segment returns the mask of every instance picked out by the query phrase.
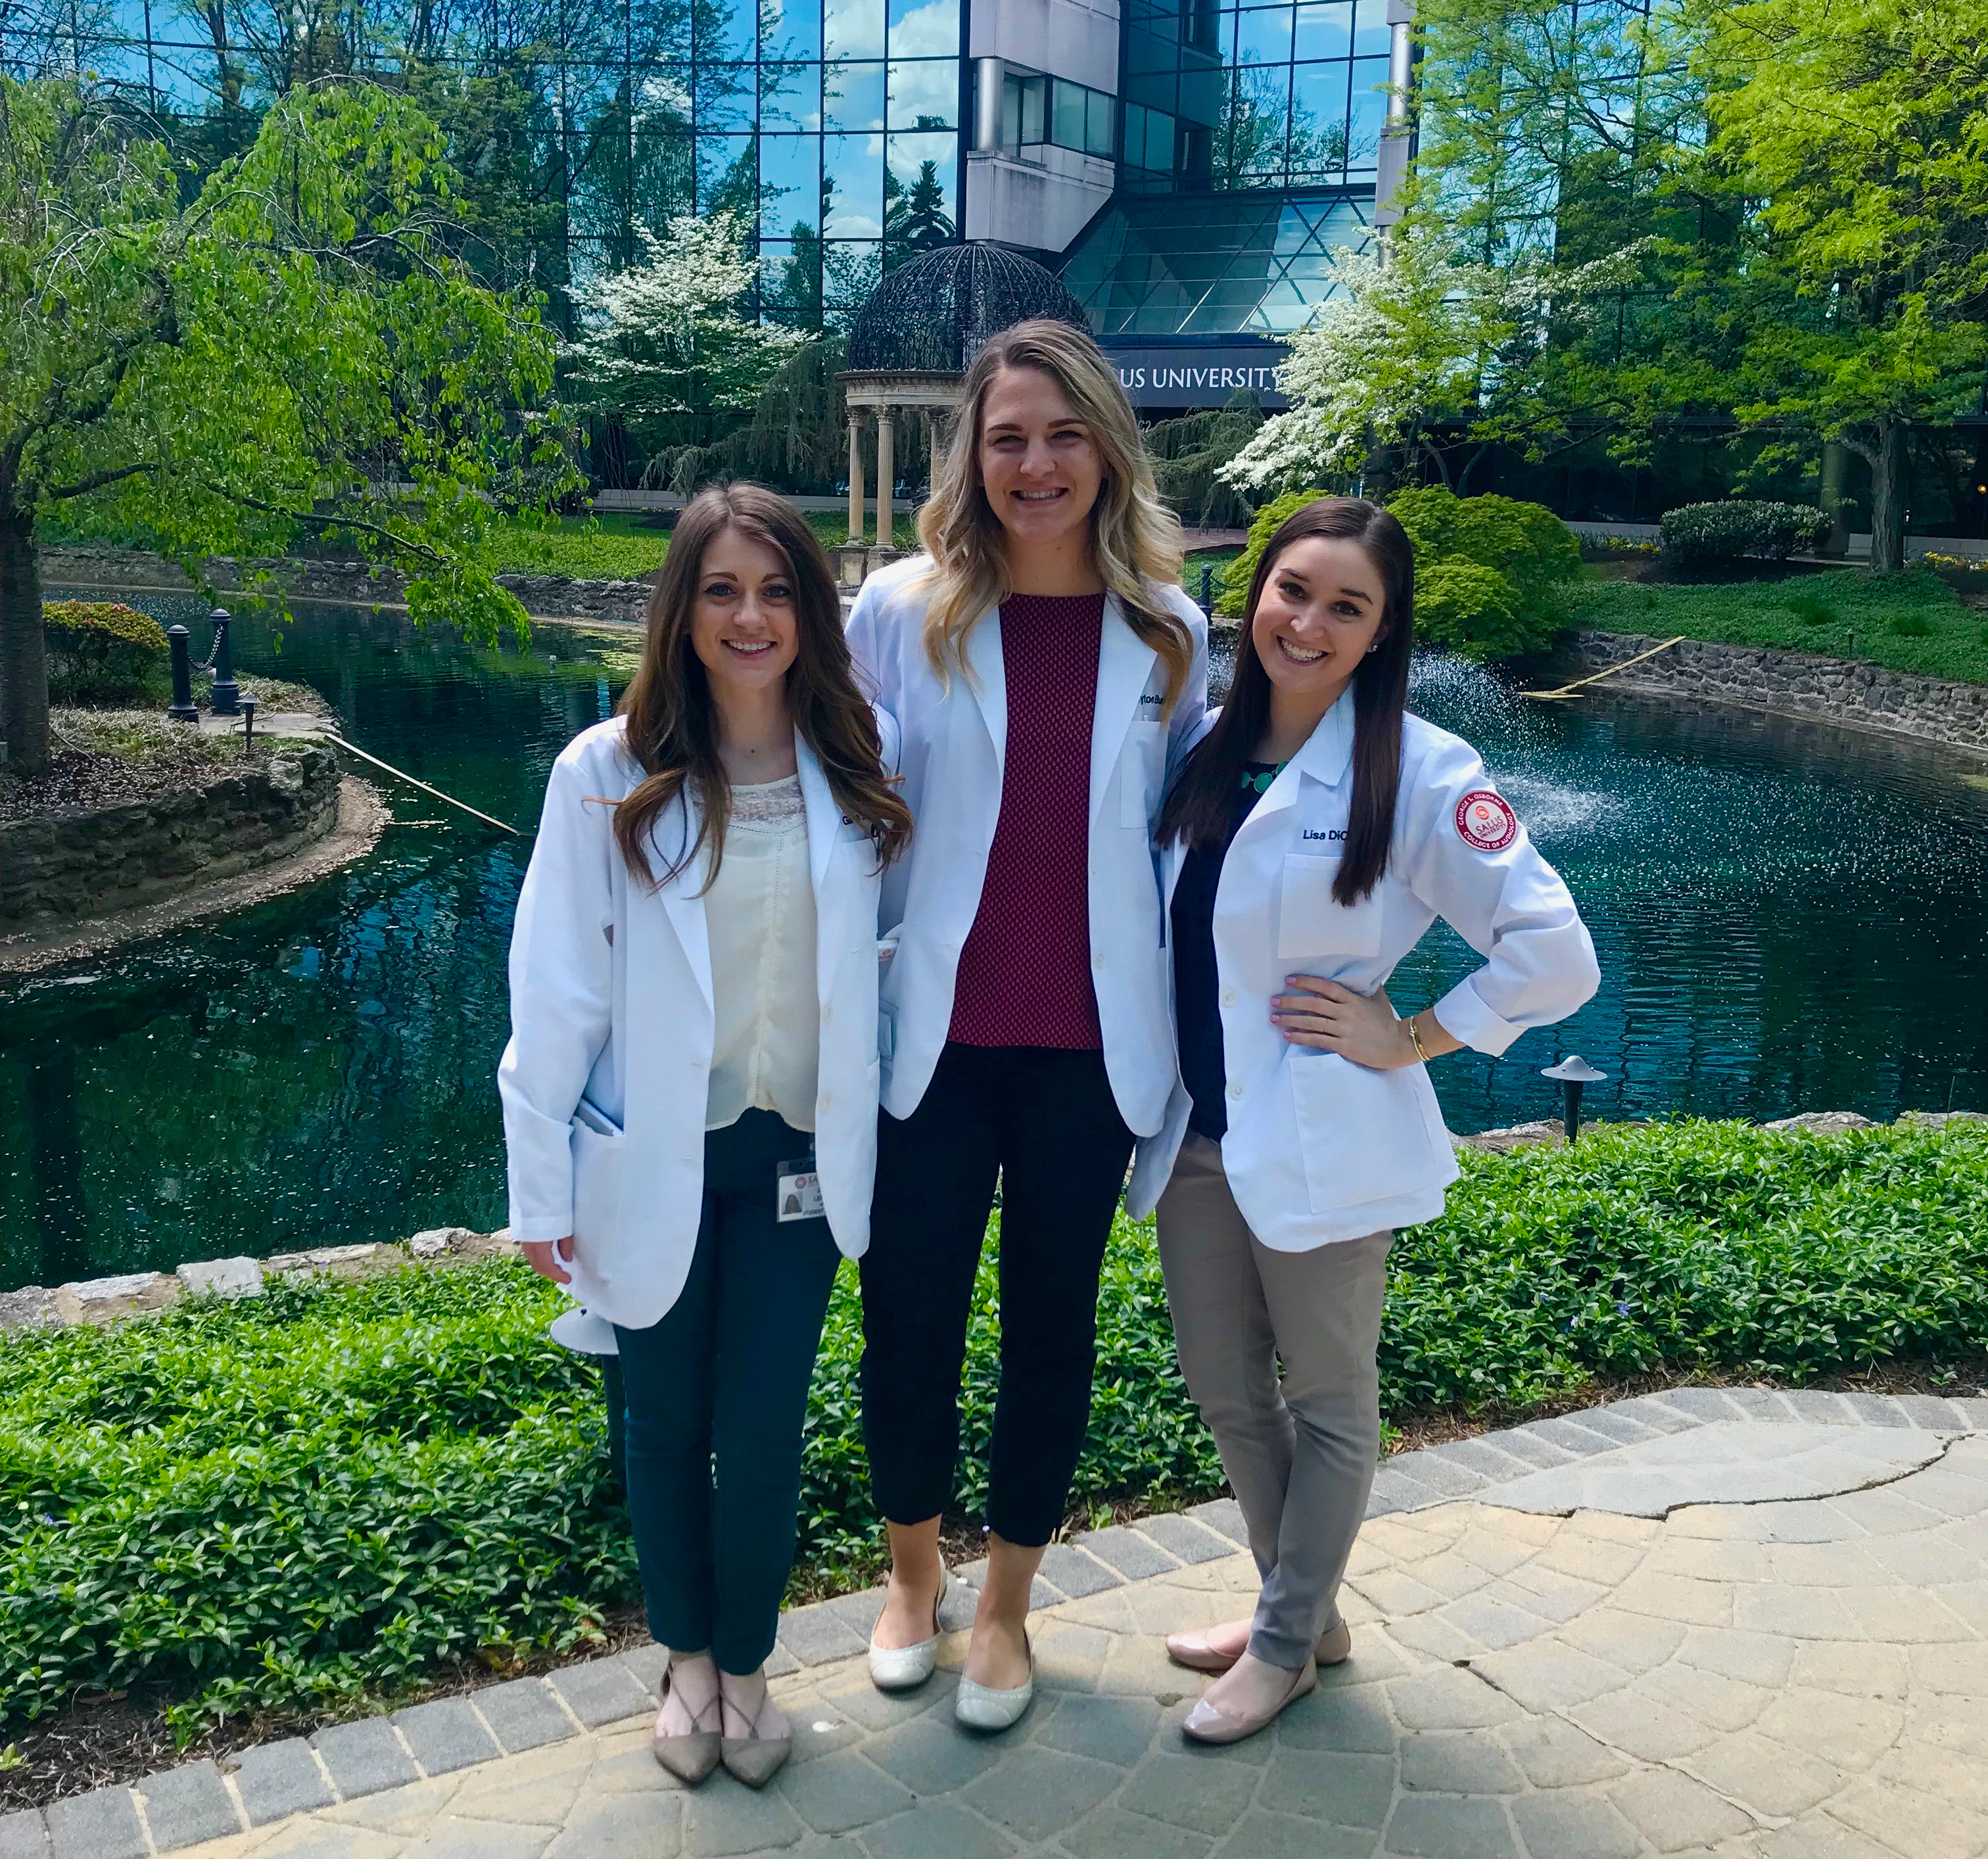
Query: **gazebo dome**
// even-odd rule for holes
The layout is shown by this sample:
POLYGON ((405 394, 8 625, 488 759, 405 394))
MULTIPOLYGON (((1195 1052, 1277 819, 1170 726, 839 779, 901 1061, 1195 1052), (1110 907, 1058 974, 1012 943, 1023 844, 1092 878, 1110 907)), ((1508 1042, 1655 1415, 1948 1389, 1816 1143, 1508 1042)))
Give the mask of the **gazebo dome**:
POLYGON ((847 364, 853 372, 958 375, 964 372, 989 336, 1023 319, 1048 317, 1090 331, 1085 310, 1053 275, 1037 264, 1002 248, 981 243, 955 243, 926 252, 887 275, 851 323, 847 364))

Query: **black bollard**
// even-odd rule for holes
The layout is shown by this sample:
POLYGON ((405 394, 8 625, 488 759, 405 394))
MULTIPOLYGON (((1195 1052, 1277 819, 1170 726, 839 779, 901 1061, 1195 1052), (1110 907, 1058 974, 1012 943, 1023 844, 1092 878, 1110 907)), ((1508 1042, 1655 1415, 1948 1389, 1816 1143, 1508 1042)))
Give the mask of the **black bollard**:
POLYGON ((1200 590, 1199 603, 1205 616, 1212 617, 1213 563, 1205 562, 1200 568, 1200 590))
POLYGON ((238 715, 238 688, 233 673, 230 637, 230 616, 225 609, 217 607, 209 616, 215 630, 214 651, 215 675, 211 700, 211 714, 218 716, 238 715))
POLYGON ((239 700, 240 712, 245 719, 244 734, 245 748, 252 742, 252 732, 258 700, 252 696, 243 696, 239 700))
POLYGON ((1564 1093, 1565 1141, 1570 1144, 1577 1141, 1581 1125, 1581 1104, 1584 1083, 1604 1080, 1608 1075, 1591 1066, 1579 1054, 1570 1055, 1554 1067, 1544 1069, 1540 1075, 1562 1083, 1564 1093))
POLYGON ((172 701, 167 714, 176 722, 198 723, 199 715, 191 695, 189 657, 189 630, 184 624, 176 624, 167 629, 172 684, 172 701))

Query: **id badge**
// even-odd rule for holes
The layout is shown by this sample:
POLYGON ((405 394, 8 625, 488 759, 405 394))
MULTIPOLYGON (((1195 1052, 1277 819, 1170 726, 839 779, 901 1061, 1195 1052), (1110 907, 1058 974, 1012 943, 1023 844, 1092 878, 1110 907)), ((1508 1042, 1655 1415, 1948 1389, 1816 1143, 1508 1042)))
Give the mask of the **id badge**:
POLYGON ((776 1216, 779 1222, 822 1218, 825 1216, 825 1207, 815 1159, 812 1154, 803 1158, 776 1163, 776 1216))

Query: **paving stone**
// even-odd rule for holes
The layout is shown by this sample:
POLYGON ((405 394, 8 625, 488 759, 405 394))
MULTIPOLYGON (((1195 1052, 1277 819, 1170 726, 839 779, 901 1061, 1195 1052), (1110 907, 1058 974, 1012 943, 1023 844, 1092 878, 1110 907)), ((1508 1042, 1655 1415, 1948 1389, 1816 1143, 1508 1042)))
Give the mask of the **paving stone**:
POLYGON ((1044 1550, 1041 1573, 1068 1597, 1080 1598, 1122 1584, 1124 1578, 1118 1571, 1068 1543, 1051 1543, 1044 1550))
POLYGON ((912 1806, 915 1797, 910 1791, 852 1750, 842 1751, 804 1764, 781 1776, 780 1791, 791 1807, 811 1827, 823 1833, 838 1833, 871 1824, 912 1806))
POLYGON ((1910 1427, 1913 1423, 1900 1405, 1892 1397, 1861 1391, 1844 1392, 1841 1398, 1865 1424, 1895 1428, 1910 1427))
POLYGON ((881 1584, 856 1593, 833 1598, 822 1604, 830 1614, 841 1621, 867 1644, 882 1610, 886 1590, 881 1584))
POLYGON ((765 1663, 764 1670, 769 1680, 786 1676, 800 1669, 800 1662, 789 1650, 776 1641, 765 1663))
POLYGON ((473 1702, 507 1753, 516 1754, 575 1736, 576 1726, 544 1682, 536 1678, 525 1678, 488 1687, 475 1694, 473 1702))
POLYGON ((1570 1417, 1576 1423, 1591 1431, 1623 1444, 1634 1444, 1642 1440, 1665 1435, 1668 1429, 1652 1425, 1612 1405, 1585 1409, 1570 1417))
POLYGON ((1074 1859, 1202 1859, 1211 1850, 1212 1840, 1199 1833, 1170 1826, 1110 1806, 1100 1809, 1060 1837, 1059 1846, 1074 1859))
POLYGON ((55 1802, 46 1810, 52 1859, 144 1859, 149 1849, 134 1798, 128 1787, 108 1787, 55 1802))
POLYGON ((450 1697, 414 1706, 396 1713, 391 1721, 423 1772, 431 1776, 448 1773, 496 1757, 503 1753, 466 1697, 450 1697))
POLYGON ((1256 1796, 1256 1804, 1265 1809, 1341 1827, 1378 1829, 1385 1822, 1393 1798, 1396 1765, 1391 1756, 1379 1754, 1281 1752, 1266 1774, 1256 1796))
POLYGON ((1425 1449, 1418 1457, 1441 1458, 1452 1463, 1492 1484, 1520 1475, 1537 1468, 1502 1451, 1483 1438, 1467 1438, 1448 1442, 1425 1449))
POLYGON ((1743 1387, 1722 1390, 1726 1399, 1750 1419, 1773 1422, 1786 1422, 1797 1417, 1783 1394, 1777 1391, 1743 1387))
POLYGON ((1499 1733, 1513 1758, 1537 1789, 1557 1790, 1612 1779, 1624 1773, 1631 1766, 1622 1755, 1564 1719, 1550 1716, 1530 1719, 1508 1725, 1499 1733))
POLYGON ((1699 1753, 1691 1761, 1693 1773, 1729 1798, 1743 1803, 1753 1810, 1780 1819, 1802 1813, 1838 1794, 1848 1779, 1844 1772, 1799 1749, 1750 1732, 1727 1738, 1699 1753))
POLYGON ((386 1719, 374 1718, 326 1727, 310 1739, 340 1794, 347 1800, 372 1794, 418 1780, 418 1770, 386 1719))
POLYGON ((781 1617, 778 1638, 803 1666, 818 1665, 864 1655, 867 1642, 827 1604, 818 1604, 786 1611, 781 1617))
POLYGON ((1841 1395, 1830 1391, 1805 1388, 1783 1391, 1783 1399, 1798 1419, 1814 1424, 1857 1424, 1858 1418, 1841 1395))
POLYGON ((1616 1449, 1620 1442, 1604 1435, 1580 1425, 1565 1418, 1553 1418, 1530 1422, 1526 1431, 1581 1458, 1616 1449))
POLYGON ((1516 1859, 1517 1848, 1502 1804, 1494 1800, 1412 1795, 1402 1799, 1388 1824, 1384 1847, 1388 1853, 1415 1856, 1415 1859, 1516 1859))
POLYGON ((1522 1426, 1483 1435, 1484 1442, 1498 1451, 1536 1469, 1543 1469, 1564 1464, 1577 1456, 1543 1438, 1522 1426))
POLYGON ((1112 1526, 1100 1530, 1085 1533, 1074 1539, 1077 1546, 1129 1578, 1136 1580, 1168 1572, 1180 1566, 1178 1561, 1150 1539, 1122 1526, 1112 1526))
POLYGON ((314 1757, 310 1746, 299 1737, 246 1749, 225 1759, 252 1827, 267 1825, 292 1813, 330 1806, 336 1798, 314 1757))
POLYGON ((998 1739, 971 1737, 962 1733, 950 1721, 925 1716, 871 1739, 864 1751, 871 1762, 921 1796, 935 1796, 958 1790, 995 1766, 1007 1746, 998 1739))
POLYGON ((1919 1426, 1940 1431, 1958 1431, 1964 1428, 1965 1421, 1952 1402, 1941 1398, 1919 1394, 1891 1396, 1895 1405, 1919 1426))
POLYGON ((1533 1795, 1513 1803, 1511 1814, 1532 1859, 1635 1859, 1642 1847, 1636 1830, 1604 1800, 1590 1797, 1533 1795))
POLYGON ((1160 1710, 1155 1702, 1134 1697, 1076 1695, 1062 1697, 1034 1739, 1046 1746, 1127 1769, 1137 1763, 1151 1746, 1160 1723, 1160 1710))
POLYGON ((1394 1754, 1398 1739, 1379 1685, 1362 1685, 1330 1688, 1322 1683, 1318 1691, 1286 1709, 1278 1719, 1273 1733, 1276 1750, 1324 1751, 1394 1754))
POLYGON ((729 1776, 715 1776, 686 1796, 681 1849, 694 1859, 717 1859, 717 1856, 752 1854, 793 1844, 808 1830, 776 1787, 756 1792, 736 1783, 729 1776))
POLYGON ((1324 1825, 1298 1817, 1253 1810, 1239 1822, 1233 1835, 1220 1847, 1223 1859, 1371 1859, 1376 1837, 1371 1829, 1351 1829, 1324 1825))
POLYGON ((877 1690, 868 1681, 867 1669, 858 1668, 845 1683, 839 1684, 827 1695, 837 1711, 866 1731, 878 1732, 929 1714, 949 1714, 956 1688, 956 1675, 950 1673, 936 1674, 931 1681, 913 1691, 887 1693, 877 1690))
POLYGON ((1479 1732, 1413 1733, 1403 1738, 1400 1747, 1401 1786, 1406 1790, 1486 1796, 1518 1793, 1525 1787, 1525 1778, 1499 1742, 1479 1732))
POLYGON ((585 1795, 576 1803, 565 1825, 545 1851, 544 1859, 671 1859, 679 1851, 681 1803, 673 1795, 644 1793, 585 1795))
POLYGON ((652 1705, 660 1705, 663 1677, 667 1668, 668 1652, 666 1648, 650 1641, 631 1647, 619 1655, 618 1661, 648 1694, 652 1705))
POLYGON ((39 1811, 25 1810, 0 1816, 0 1859, 45 1859, 48 1851, 48 1837, 45 1824, 39 1811))
POLYGON ((1977 1431, 1988 1431, 1988 1397, 1954 1398, 1951 1403, 1959 1412, 1967 1425, 1977 1431))
POLYGON ((155 1773, 137 1784, 154 1847, 161 1853, 242 1831, 243 1821, 218 1768, 211 1760, 201 1760, 155 1773))
POLYGON ((1750 1817, 1710 1790, 1674 1769, 1654 1769, 1634 1774, 1612 1785, 1606 1792, 1614 1808, 1661 1853, 1675 1853, 1689 1847, 1713 1847, 1718 1841, 1749 1831, 1753 1825, 1750 1817))
POLYGON ((404 1859, 538 1859, 553 1837, 553 1830, 544 1827, 506 1825, 444 1817, 405 1849, 404 1859))
POLYGON ((1665 1390, 1646 1398, 1667 1404, 1690 1418, 1702 1421, 1728 1421, 1746 1417, 1717 1390, 1706 1387, 1689 1387, 1665 1390))
POLYGON ((1483 1728, 1507 1722, 1519 1713, 1516 1706, 1505 1695, 1483 1680, 1455 1668, 1443 1668, 1390 1682, 1387 1688, 1398 1721, 1408 1730, 1425 1730, 1483 1728))
POLYGON ((1198 1564, 1226 1560, 1236 1553, 1234 1543, 1182 1516, 1161 1514, 1141 1519, 1138 1530, 1185 1564, 1198 1564))
POLYGON ((1121 1772, 1109 1765, 1033 1745, 1025 1745, 1009 1751, 998 1763, 962 1791, 962 1799, 983 1816, 1027 1841, 1040 1841, 1078 1822, 1118 1788, 1124 1779, 1121 1772))
MULTIPOLYGON (((1232 1497, 1225 1497, 1192 1507, 1186 1514, 1246 1549, 1248 1544, 1247 1529, 1239 1505, 1232 1497)), ((1988 1426, 1988 1418, 1982 1424, 1988 1426)))
POLYGON ((1621 1417, 1626 1417, 1658 1432, 1672 1433, 1689 1430, 1697 1424, 1695 1418, 1653 1396, 1641 1396, 1610 1404, 1605 1411, 1621 1417))
POLYGON ((1368 1518, 1399 1512, 1412 1512, 1444 1501, 1442 1492, 1406 1473, 1395 1461, 1380 1466, 1373 1480, 1366 1513, 1368 1518))
POLYGON ((1448 1498, 1468 1497, 1484 1489, 1489 1480, 1462 1463, 1445 1458, 1432 1450, 1421 1450, 1393 1455, 1385 1469, 1391 1469, 1448 1498))
POLYGON ((647 1712, 651 1704, 644 1686, 622 1659, 610 1657, 562 1668, 549 1675, 549 1682, 571 1713, 590 1729, 647 1712))
POLYGON ((1002 1859, 1014 1850, 1011 1842, 979 1817, 952 1803, 921 1804, 867 1831, 864 1841, 874 1859, 1002 1859))
POLYGON ((1161 1754, 1143 1763, 1125 1786, 1117 1804, 1126 1809, 1173 1825, 1212 1835, 1227 1830, 1249 1805, 1259 1780, 1255 1769, 1238 1761, 1210 1761, 1202 1756, 1161 1754))

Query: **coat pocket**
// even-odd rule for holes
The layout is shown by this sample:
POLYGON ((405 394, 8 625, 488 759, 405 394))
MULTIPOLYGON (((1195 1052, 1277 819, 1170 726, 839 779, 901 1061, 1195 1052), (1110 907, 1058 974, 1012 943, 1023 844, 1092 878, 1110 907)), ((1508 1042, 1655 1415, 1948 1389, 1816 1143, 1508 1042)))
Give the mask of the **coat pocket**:
POLYGON ((1287 1063, 1312 1212, 1327 1214, 1414 1191, 1432 1172, 1426 1122, 1415 1085, 1414 1067, 1384 1071, 1359 1066, 1333 1053, 1294 1050, 1287 1063))
POLYGON ((570 1125, 573 1189, 573 1246, 576 1259, 597 1283, 607 1284, 614 1280, 620 1248, 619 1221, 627 1138, 612 1122, 583 1101, 570 1125))
POLYGON ((1352 906, 1342 905, 1334 897, 1332 888, 1341 865, 1338 857, 1292 854, 1283 860, 1278 921, 1277 957, 1286 963, 1316 956, 1339 961, 1377 957, 1381 949, 1381 900, 1378 887, 1352 906))

